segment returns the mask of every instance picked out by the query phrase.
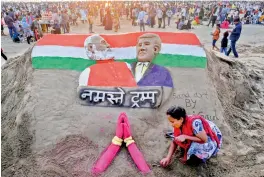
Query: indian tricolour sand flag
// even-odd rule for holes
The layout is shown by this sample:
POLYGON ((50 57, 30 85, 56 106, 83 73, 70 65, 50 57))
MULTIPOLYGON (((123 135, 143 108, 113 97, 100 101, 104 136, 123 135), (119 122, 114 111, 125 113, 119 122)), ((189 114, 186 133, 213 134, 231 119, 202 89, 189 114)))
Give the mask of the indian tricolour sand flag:
MULTIPOLYGON (((96 61, 88 59, 84 46, 84 41, 90 35, 79 35, 75 34, 69 35, 57 35, 51 34, 45 36, 40 40, 37 43, 32 52, 32 62, 33 68, 40 69, 62 69, 82 71, 86 68, 96 63, 96 61)), ((191 33, 180 33, 158 32, 151 32, 159 35, 162 41, 161 51, 152 63, 167 67, 201 68, 205 68, 207 63, 205 51, 203 49, 199 40, 195 34, 191 33)), ((136 33, 106 35, 101 35, 110 45, 115 57, 115 61, 123 61, 131 63, 136 61, 136 48, 138 37, 144 33, 138 32, 136 33)))

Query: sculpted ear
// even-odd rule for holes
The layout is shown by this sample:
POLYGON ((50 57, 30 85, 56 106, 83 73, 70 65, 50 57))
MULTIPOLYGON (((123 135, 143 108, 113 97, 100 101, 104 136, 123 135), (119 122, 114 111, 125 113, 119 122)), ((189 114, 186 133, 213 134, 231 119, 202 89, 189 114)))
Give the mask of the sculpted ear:
POLYGON ((157 45, 155 45, 154 48, 154 54, 157 55, 160 51, 160 47, 157 45))

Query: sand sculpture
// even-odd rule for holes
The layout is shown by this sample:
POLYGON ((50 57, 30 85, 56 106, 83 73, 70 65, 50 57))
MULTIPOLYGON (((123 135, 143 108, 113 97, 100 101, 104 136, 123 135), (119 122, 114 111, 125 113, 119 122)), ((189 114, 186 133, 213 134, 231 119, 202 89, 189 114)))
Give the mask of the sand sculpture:
MULTIPOLYGON (((197 51, 193 54, 194 49, 184 53, 176 47, 174 49, 178 56, 166 64, 156 63, 167 68, 172 76, 175 89, 165 105, 155 109, 106 108, 80 105, 76 93, 79 76, 84 69, 96 63, 93 59, 89 61, 84 49, 84 42, 88 35, 46 35, 34 47, 33 54, 30 49, 26 54, 9 61, 2 69, 2 176, 26 176, 30 177, 43 176, 92 176, 91 169, 103 150, 111 143, 116 127, 117 118, 120 112, 126 112, 130 122, 133 136, 146 161, 150 165, 152 176, 198 176, 196 169, 185 166, 176 160, 169 170, 152 165, 163 157, 167 151, 169 140, 163 136, 168 127, 166 118, 164 114, 170 105, 180 105, 186 108, 187 113, 201 115, 207 119, 215 122, 224 135, 223 147, 218 157, 210 160, 205 168, 197 169, 205 176, 263 176, 263 152, 262 148, 263 140, 263 100, 261 82, 263 78, 263 65, 259 56, 263 55, 263 44, 255 44, 257 27, 253 26, 246 31, 240 47, 243 57, 230 65, 217 58, 213 52, 207 52, 208 66, 205 54, 199 57, 197 51), (195 55, 197 60, 189 60, 195 55), (187 59, 181 60, 182 56, 187 59)), ((102 176, 142 176, 138 171, 126 148, 124 146, 102 176)), ((188 44, 185 33, 154 33, 159 35, 162 41, 162 46, 169 44, 166 35, 172 40, 177 39, 180 45, 202 47, 198 44, 188 44), (184 35, 184 40, 180 37, 184 35)), ((108 41, 113 50, 118 46, 113 45, 121 42, 119 35, 115 36, 118 40, 113 42, 108 35, 101 35, 108 41)), ((210 39, 206 30, 200 29, 201 33, 201 39, 209 44, 210 39)), ((155 60, 167 52, 161 47, 160 53, 155 60)), ((136 57, 123 59, 128 63, 136 57)), ((134 44, 136 44, 138 37, 142 34, 137 34, 134 44)))
POLYGON ((38 46, 34 48, 33 54, 33 67, 45 69, 53 68, 81 70, 83 68, 79 78, 79 85, 77 89, 77 93, 80 100, 80 104, 91 106, 124 107, 139 108, 156 108, 161 106, 167 100, 175 86, 173 83, 172 78, 167 66, 178 67, 196 67, 204 68, 206 64, 206 60, 204 50, 200 47, 200 43, 195 35, 191 34, 165 33, 131 33, 119 35, 94 35, 86 37, 83 43, 84 48, 80 48, 82 40, 86 36, 78 36, 73 40, 72 36, 52 36, 52 39, 48 36, 38 43, 38 46), (61 48, 64 52, 58 52, 61 48))
POLYGON ((149 173, 150 169, 143 156, 136 145, 134 140, 133 140, 130 128, 130 125, 126 114, 122 112, 119 116, 117 123, 116 132, 116 136, 113 138, 111 143, 105 150, 99 158, 92 169, 93 174, 98 174, 104 172, 106 169, 111 163, 120 149, 121 148, 123 140, 126 145, 131 156, 138 168, 143 174, 149 173))
MULTIPOLYGON (((95 109, 92 113, 100 113, 104 108, 93 108, 93 106, 101 106, 114 107, 106 110, 109 113, 119 114, 120 107, 129 107, 124 110, 128 115, 135 129, 139 127, 138 115, 145 115, 152 116, 156 113, 149 109, 141 109, 143 113, 128 109, 129 108, 159 108, 164 109, 163 105, 169 100, 169 104, 175 104, 173 99, 183 98, 184 103, 193 108, 198 107, 196 111, 201 112, 194 98, 207 98, 208 94, 206 88, 198 93, 191 91, 192 86, 183 85, 184 78, 188 77, 191 83, 195 83, 199 78, 201 83, 206 86, 204 78, 204 70, 206 66, 206 57, 204 52, 196 35, 189 33, 151 33, 153 34, 139 33, 132 33, 116 35, 48 35, 38 42, 34 48, 32 54, 32 67, 38 70, 50 69, 59 70, 73 70, 75 81, 79 78, 79 83, 75 85, 75 90, 77 87, 77 94, 72 94, 80 103, 75 105, 75 112, 80 111, 80 116, 76 123, 87 122, 96 122, 95 128, 103 120, 97 119, 98 115, 87 115, 87 111, 95 109), (146 72, 141 75, 137 74, 138 67, 146 72), (196 75, 189 77, 190 70, 196 70, 196 75), (131 116, 131 112, 138 114, 137 118, 133 119, 135 115, 131 116), (146 63, 147 67, 143 68, 146 63)), ((102 148, 106 150, 100 155, 93 155, 97 160, 90 169, 94 173, 100 173, 104 172, 112 161, 117 161, 114 158, 120 149, 120 145, 122 138, 126 143, 131 142, 128 147, 131 156, 140 171, 144 173, 149 172, 149 154, 144 153, 144 148, 141 147, 141 152, 137 149, 136 145, 130 137, 129 125, 124 127, 124 138, 118 131, 110 146, 106 147, 110 134, 101 137, 98 143, 98 136, 88 137, 102 148), (141 157, 139 161, 137 157, 141 157)), ((151 138, 152 134, 158 134, 145 130, 150 133, 145 138, 151 138)), ((108 131, 113 131, 112 125, 107 125, 108 131)), ((163 126, 159 124, 160 127, 155 127, 159 132, 163 126)), ((78 124, 78 132, 83 131, 78 124)), ((91 127, 84 131, 93 131, 91 127)), ((144 142, 137 142, 140 147, 144 142)), ((150 149, 157 149, 154 145, 150 149)), ((56 86, 62 88, 57 82, 56 86)), ((60 131, 60 129, 52 129, 55 131, 60 131)), ((160 146, 163 150, 165 145, 160 146)), ((158 140, 151 140, 156 143, 158 140)), ((42 130, 36 130, 41 133, 42 130)))

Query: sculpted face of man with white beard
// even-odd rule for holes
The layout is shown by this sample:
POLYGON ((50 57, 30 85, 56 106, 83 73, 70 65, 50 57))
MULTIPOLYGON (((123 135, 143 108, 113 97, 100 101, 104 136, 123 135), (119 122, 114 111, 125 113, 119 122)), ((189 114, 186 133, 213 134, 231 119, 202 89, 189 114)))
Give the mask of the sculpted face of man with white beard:
POLYGON ((131 71, 131 65, 125 62, 114 62, 114 51, 111 50, 109 45, 104 38, 98 35, 93 35, 88 37, 85 41, 84 45, 85 47, 85 51, 89 59, 97 62, 88 67, 80 74, 79 81, 79 87, 81 88, 89 86, 104 87, 136 87, 137 84, 131 71))
POLYGON ((104 38, 103 38, 99 35, 95 34, 95 35, 90 36, 85 40, 84 45, 86 53, 89 59, 94 60, 105 60, 114 59, 114 55, 111 49, 110 48, 109 44, 106 42, 104 38))

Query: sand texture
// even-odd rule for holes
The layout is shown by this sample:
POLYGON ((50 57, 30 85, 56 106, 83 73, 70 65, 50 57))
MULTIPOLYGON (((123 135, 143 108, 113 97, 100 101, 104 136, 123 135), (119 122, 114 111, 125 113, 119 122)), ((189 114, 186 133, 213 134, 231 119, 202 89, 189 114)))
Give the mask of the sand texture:
MULTIPOLYGON (((205 47, 208 59, 207 69, 197 69, 169 68, 175 84, 175 88, 170 99, 160 109, 108 108, 83 106, 79 104, 76 91, 78 83, 79 72, 58 70, 34 70, 31 66, 31 48, 24 54, 9 61, 2 66, 2 113, 1 117, 2 125, 2 177, 91 177, 91 167, 101 153, 109 144, 114 135, 118 115, 122 112, 126 112, 131 124, 133 137, 146 160, 151 166, 151 173, 146 176, 154 177, 173 176, 184 177, 188 176, 221 177, 238 177, 242 176, 255 177, 264 176, 264 141, 263 137, 264 119, 264 63, 263 56, 264 40, 260 39, 258 44, 254 44, 248 40, 242 38, 238 48, 241 58, 231 63, 220 59, 209 48, 209 38, 203 38, 205 34, 199 27, 196 31, 205 47), (170 141, 164 138, 164 132, 171 128, 166 118, 165 111, 172 105, 179 105, 186 106, 186 99, 193 99, 196 104, 186 108, 189 113, 200 113, 217 124, 223 134, 223 147, 217 157, 211 158, 205 165, 198 167, 185 166, 175 159, 169 167, 165 169, 152 165, 166 155, 170 141), (197 97, 198 93, 204 96, 197 97), (189 97, 185 97, 188 93, 189 97)), ((107 171, 100 176, 111 177, 142 176, 133 162, 126 148, 124 146, 107 171)))

